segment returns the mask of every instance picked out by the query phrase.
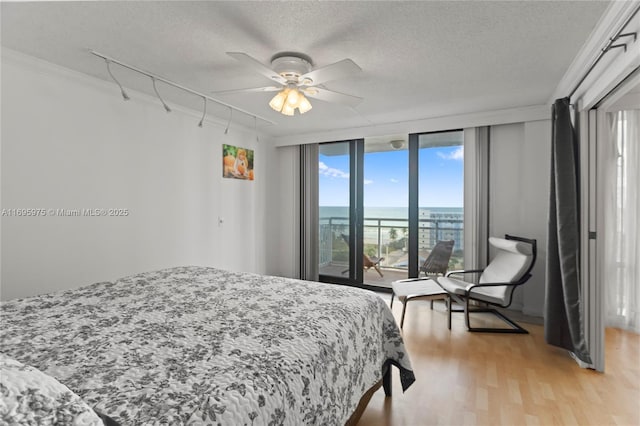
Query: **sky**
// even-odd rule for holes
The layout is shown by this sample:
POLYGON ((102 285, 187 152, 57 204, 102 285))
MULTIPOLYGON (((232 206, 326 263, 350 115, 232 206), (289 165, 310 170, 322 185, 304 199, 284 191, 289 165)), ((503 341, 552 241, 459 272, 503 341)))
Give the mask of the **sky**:
MULTIPOLYGON (((463 207, 463 146, 450 146, 447 147, 421 148, 419 152, 419 207, 463 207)), ((408 150, 399 150, 371 153, 365 153, 364 164, 364 207, 408 207, 408 150)), ((349 202, 349 155, 336 155, 328 156, 320 154, 319 161, 319 206, 347 206, 349 202)))

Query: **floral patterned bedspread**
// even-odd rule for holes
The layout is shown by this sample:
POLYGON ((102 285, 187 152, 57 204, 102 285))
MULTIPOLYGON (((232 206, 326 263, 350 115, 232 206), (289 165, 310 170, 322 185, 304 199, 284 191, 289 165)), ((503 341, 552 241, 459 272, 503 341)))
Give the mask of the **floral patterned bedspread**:
POLYGON ((180 267, 135 275, 112 282, 99 283, 78 289, 5 302, 0 305, 1 351, 54 377, 82 397, 85 402, 124 425, 139 424, 299 425, 306 424, 342 425, 350 418, 363 394, 381 379, 383 365, 390 362, 400 367, 403 390, 414 381, 410 362, 392 314, 382 299, 374 293, 354 288, 201 267, 180 267))

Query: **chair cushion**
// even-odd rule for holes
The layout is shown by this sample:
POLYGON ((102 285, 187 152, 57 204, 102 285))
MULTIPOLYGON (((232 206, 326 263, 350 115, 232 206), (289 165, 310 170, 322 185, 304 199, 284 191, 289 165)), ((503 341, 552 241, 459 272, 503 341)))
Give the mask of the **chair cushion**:
MULTIPOLYGON (((489 237, 489 242, 496 250, 495 256, 484 270, 479 280, 479 283, 486 283, 517 282, 529 268, 534 259, 531 245, 524 242, 493 237, 489 237)), ((480 299, 490 301, 494 303, 505 303, 507 298, 507 290, 510 288, 506 286, 497 286, 493 287, 483 287, 473 291, 474 297, 480 299)))
MULTIPOLYGON (((489 242, 497 250, 494 258, 484 270, 478 283, 511 283, 519 281, 529 268, 534 259, 532 246, 524 242, 493 237, 489 237, 489 242)), ((476 287, 471 292, 472 298, 490 303, 503 305, 507 302, 508 290, 514 288, 507 286, 493 286, 489 287, 476 287)), ((448 277, 436 277, 438 284, 449 293, 464 296, 467 290, 472 284, 456 278, 448 277)))
POLYGON ((393 293, 400 299, 407 298, 433 296, 437 299, 437 296, 446 296, 446 292, 432 279, 426 279, 415 279, 401 280, 392 282, 393 293))
POLYGON ((532 251, 532 245, 528 243, 520 241, 514 240, 510 240, 502 238, 494 237, 489 237, 489 243, 497 249, 525 255, 529 256, 533 254, 532 251))
POLYGON ((480 278, 480 283, 516 282, 521 278, 528 269, 533 259, 533 254, 530 245, 522 242, 514 241, 491 237, 489 240, 490 244, 497 249, 496 255, 485 269, 480 278))
MULTIPOLYGON (((472 290, 471 295, 472 298, 496 304, 505 304, 506 286, 499 286, 497 287, 479 287, 472 290)), ((447 277, 437 277, 436 279, 439 285, 445 290, 450 293, 463 296, 466 294, 466 289, 472 286, 472 284, 458 279, 447 277)))

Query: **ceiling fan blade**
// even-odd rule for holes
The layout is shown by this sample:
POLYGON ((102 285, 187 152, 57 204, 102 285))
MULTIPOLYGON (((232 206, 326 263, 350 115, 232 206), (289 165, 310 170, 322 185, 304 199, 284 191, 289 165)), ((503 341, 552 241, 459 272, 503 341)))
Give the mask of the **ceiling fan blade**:
POLYGON ((259 61, 252 57, 244 53, 240 52, 227 52, 227 56, 228 55, 241 62, 244 64, 252 67, 261 74, 272 80, 281 84, 286 85, 287 80, 281 76, 276 72, 263 64, 259 61))
POLYGON ((325 82, 339 79, 350 76, 362 71, 362 69, 354 62, 350 59, 345 59, 333 64, 313 70, 303 75, 299 78, 299 82, 303 82, 307 79, 313 81, 309 84, 305 84, 308 86, 315 86, 325 82))
POLYGON ((317 87, 311 87, 309 88, 303 89, 304 94, 310 97, 328 102, 341 104, 352 107, 356 106, 362 102, 363 98, 358 97, 337 92, 317 87))
POLYGON ((267 87, 252 88, 240 89, 235 89, 220 91, 214 91, 211 93, 222 95, 240 93, 244 93, 267 92, 273 92, 283 90, 283 87, 269 86, 267 87))

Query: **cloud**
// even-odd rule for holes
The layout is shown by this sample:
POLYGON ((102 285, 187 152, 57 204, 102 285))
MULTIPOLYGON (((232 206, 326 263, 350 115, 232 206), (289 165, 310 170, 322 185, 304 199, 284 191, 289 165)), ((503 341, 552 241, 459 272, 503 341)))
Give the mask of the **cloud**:
POLYGON ((464 150, 462 146, 459 146, 455 151, 448 153, 444 153, 441 151, 437 152, 438 156, 444 159, 453 160, 463 160, 464 156, 464 150))
POLYGON ((338 169, 327 166, 324 162, 319 162, 318 169, 319 167, 319 174, 322 175, 331 177, 348 178, 349 178, 349 173, 338 169))
POLYGON ((399 183, 399 180, 392 178, 391 177, 390 182, 395 183, 399 183))
MULTIPOLYGON (((350 175, 346 172, 339 169, 334 168, 327 166, 324 162, 319 162, 318 166, 319 174, 324 176, 341 178, 348 179, 350 175)), ((364 179, 363 183, 366 185, 372 184, 375 181, 368 179, 364 179)))

